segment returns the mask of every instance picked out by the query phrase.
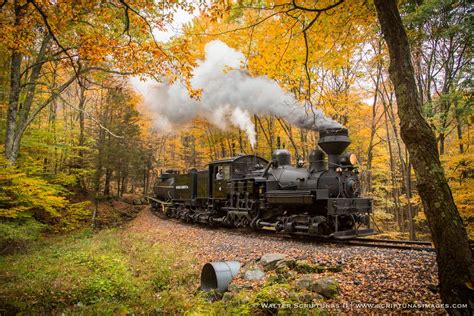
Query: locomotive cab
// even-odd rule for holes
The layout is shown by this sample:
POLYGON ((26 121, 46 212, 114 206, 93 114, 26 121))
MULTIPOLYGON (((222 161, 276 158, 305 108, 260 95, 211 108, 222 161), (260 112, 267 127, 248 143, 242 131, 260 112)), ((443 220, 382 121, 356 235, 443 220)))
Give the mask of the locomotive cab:
POLYGON ((209 164, 209 188, 210 198, 215 199, 226 199, 229 193, 229 185, 232 180, 246 179, 247 175, 260 170, 268 163, 268 161, 260 157, 253 155, 242 155, 226 159, 214 161, 209 164))

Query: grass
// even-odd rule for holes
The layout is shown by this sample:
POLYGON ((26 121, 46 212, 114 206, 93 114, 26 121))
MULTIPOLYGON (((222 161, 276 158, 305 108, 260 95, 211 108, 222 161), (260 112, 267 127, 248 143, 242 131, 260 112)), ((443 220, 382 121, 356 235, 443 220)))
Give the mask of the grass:
POLYGON ((192 308, 193 302, 188 299, 196 293, 198 277, 193 260, 183 255, 179 249, 161 244, 154 244, 143 236, 124 233, 116 229, 107 229, 94 234, 88 229, 70 235, 51 238, 33 245, 27 253, 0 257, 0 276, 2 283, 0 290, 0 307, 11 312, 26 311, 36 313, 62 312, 66 314, 104 312, 117 313, 180 312, 192 308))

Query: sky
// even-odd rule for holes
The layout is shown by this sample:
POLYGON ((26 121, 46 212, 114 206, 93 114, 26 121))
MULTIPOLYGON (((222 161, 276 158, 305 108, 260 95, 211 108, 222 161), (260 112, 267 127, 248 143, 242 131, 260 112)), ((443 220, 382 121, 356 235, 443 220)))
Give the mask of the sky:
POLYGON ((157 41, 166 42, 170 40, 173 36, 178 35, 182 28, 183 24, 190 22, 194 17, 198 16, 199 12, 197 9, 192 15, 187 12, 182 10, 178 10, 175 14, 173 23, 170 25, 166 31, 154 30, 153 33, 154 36, 157 41))

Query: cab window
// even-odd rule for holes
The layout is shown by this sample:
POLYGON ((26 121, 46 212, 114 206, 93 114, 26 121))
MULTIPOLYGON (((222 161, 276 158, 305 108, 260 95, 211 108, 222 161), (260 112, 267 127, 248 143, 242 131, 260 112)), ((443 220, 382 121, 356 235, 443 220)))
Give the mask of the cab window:
POLYGON ((223 166, 224 180, 230 180, 230 165, 228 164, 223 166))

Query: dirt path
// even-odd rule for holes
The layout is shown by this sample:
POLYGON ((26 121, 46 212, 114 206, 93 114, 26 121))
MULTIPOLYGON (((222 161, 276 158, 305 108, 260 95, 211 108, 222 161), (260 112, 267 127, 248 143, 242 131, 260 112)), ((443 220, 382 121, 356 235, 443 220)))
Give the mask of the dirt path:
MULTIPOLYGON (((266 253, 283 253, 294 258, 303 258, 315 263, 328 264, 343 264, 343 271, 333 275, 339 282, 341 286, 341 293, 333 302, 340 304, 376 303, 403 304, 441 304, 436 287, 437 281, 437 270, 434 253, 418 251, 383 249, 338 245, 308 243, 290 239, 276 238, 263 234, 216 229, 182 223, 175 220, 168 220, 154 215, 148 208, 139 214, 130 224, 127 230, 131 232, 144 233, 156 242, 163 241, 181 246, 185 245, 191 255, 195 256, 202 265, 208 261, 236 260, 246 263, 259 257, 266 253)), ((440 308, 431 311, 443 312, 440 308)))

